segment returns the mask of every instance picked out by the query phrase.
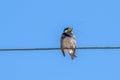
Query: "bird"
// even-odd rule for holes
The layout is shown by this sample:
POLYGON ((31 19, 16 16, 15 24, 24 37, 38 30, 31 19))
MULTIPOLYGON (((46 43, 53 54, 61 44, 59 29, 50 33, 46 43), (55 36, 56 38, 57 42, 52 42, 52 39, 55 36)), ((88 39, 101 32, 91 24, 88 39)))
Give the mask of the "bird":
POLYGON ((66 52, 70 54, 72 60, 76 57, 77 57, 75 52, 76 50, 76 39, 73 33, 72 34, 73 28, 72 27, 68 27, 64 29, 62 35, 61 36, 60 45, 63 56, 65 57, 65 54, 66 52))

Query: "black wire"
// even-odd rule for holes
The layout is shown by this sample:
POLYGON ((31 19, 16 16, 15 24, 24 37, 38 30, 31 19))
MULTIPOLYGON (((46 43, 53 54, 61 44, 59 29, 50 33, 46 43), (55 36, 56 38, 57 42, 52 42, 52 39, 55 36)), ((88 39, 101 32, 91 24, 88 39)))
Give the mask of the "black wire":
MULTIPOLYGON (((0 51, 26 51, 30 50, 28 51, 39 50, 60 50, 62 48, 8 48, 4 49, 6 48, 2 49, 1 47, 0 51)), ((120 49, 120 46, 116 46, 112 47, 114 46, 108 47, 103 47, 105 46, 101 47, 78 47, 75 49, 120 49)), ((70 48, 64 48, 67 49, 72 49, 70 48)))

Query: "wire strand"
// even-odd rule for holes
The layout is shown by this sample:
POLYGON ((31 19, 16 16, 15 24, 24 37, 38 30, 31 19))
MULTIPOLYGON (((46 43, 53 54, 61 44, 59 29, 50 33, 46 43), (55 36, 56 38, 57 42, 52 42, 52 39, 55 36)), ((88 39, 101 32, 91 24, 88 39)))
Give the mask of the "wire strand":
MULTIPOLYGON (((2 49, 1 47, 0 51, 29 51, 42 50, 60 50, 62 48, 4 48, 2 49)), ((99 47, 79 47, 75 48, 78 50, 79 49, 86 49, 84 50, 89 49, 120 49, 120 46, 114 46, 108 47, 110 46, 106 47, 108 46, 104 47, 106 46, 101 47, 103 46, 99 47)), ((73 49, 71 48, 63 48, 66 49, 73 49)))

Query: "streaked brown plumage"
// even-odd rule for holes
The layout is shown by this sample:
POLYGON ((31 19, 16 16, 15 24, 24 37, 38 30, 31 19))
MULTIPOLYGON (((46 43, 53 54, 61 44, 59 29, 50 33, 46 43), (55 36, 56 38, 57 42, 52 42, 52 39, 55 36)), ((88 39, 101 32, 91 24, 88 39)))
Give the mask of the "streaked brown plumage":
POLYGON ((72 28, 68 27, 69 28, 65 28, 63 33, 61 37, 61 50, 63 54, 63 56, 65 56, 65 52, 68 52, 70 55, 72 60, 73 59, 77 56, 75 55, 76 45, 76 41, 75 37, 72 32, 72 28), (66 49, 66 48, 70 48, 71 49, 66 49))

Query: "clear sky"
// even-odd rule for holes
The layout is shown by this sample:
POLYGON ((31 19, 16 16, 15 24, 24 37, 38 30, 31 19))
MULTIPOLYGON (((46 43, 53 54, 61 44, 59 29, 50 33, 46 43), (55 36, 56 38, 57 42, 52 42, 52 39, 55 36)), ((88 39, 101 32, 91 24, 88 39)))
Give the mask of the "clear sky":
MULTIPOLYGON (((73 32, 76 36, 77 42, 77 47, 88 46, 120 46, 120 0, 1 0, 0 3, 0 48, 33 48, 37 47, 44 48, 60 47, 60 37, 62 33, 64 28, 72 25, 74 29, 73 32)), ((60 50, 55 50, 53 51, 18 51, 4 52, 0 52, 0 80, 120 80, 120 50, 76 50, 77 58, 71 61, 69 54, 64 58, 60 50)))

